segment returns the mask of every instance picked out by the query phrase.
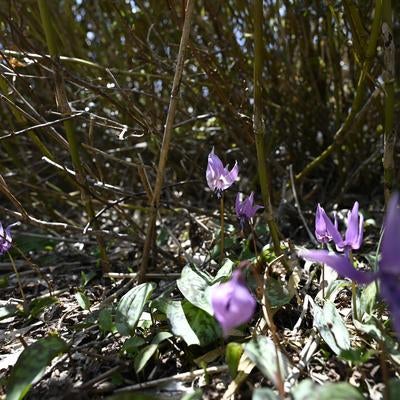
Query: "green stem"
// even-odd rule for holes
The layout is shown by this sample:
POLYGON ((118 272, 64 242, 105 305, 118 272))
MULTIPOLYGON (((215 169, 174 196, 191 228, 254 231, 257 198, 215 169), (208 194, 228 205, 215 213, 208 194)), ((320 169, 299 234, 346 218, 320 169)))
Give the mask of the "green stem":
POLYGON ((220 222, 221 220, 220 227, 220 260, 221 264, 222 264, 224 257, 224 195, 222 192, 220 202, 220 222))
POLYGON ((263 0, 254 0, 254 42, 255 46, 254 51, 254 100, 253 123, 253 128, 255 137, 258 167, 257 166, 263 201, 265 208, 267 222, 270 232, 276 256, 281 254, 279 235, 279 230, 274 217, 272 207, 270 193, 270 173, 266 155, 265 136, 265 132, 263 124, 262 111, 262 83, 263 61, 265 48, 263 42, 263 0))
MULTIPOLYGON (((354 319, 358 320, 357 303, 357 289, 356 282, 354 281, 352 281, 352 307, 353 319, 354 319)), ((352 253, 350 250, 349 254, 349 258, 352 264, 354 265, 354 262, 352 253)))

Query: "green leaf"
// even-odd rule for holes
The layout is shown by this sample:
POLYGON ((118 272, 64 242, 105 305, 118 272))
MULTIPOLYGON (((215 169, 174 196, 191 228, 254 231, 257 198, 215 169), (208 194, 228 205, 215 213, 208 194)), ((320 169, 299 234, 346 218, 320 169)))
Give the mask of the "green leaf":
POLYGON ((129 335, 135 328, 143 311, 144 307, 155 287, 155 283, 143 283, 129 290, 119 301, 116 312, 116 325, 118 330, 121 335, 129 335))
POLYGON ((83 291, 79 290, 79 291, 75 293, 75 297, 80 307, 84 310, 90 310, 90 307, 91 303, 89 298, 83 291))
POLYGON ((231 377, 234 378, 236 376, 240 358, 243 353, 243 346, 239 343, 234 342, 230 342, 226 347, 226 352, 225 356, 226 362, 228 366, 231 377))
POLYGON ((209 344, 213 343, 221 337, 221 330, 218 324, 213 317, 203 310, 199 308, 188 302, 183 302, 183 309, 190 325, 200 342, 200 346, 205 346, 209 344))
POLYGON ((146 343, 144 339, 140 337, 136 336, 130 338, 125 341, 123 345, 122 350, 130 354, 135 354, 139 351, 139 347, 140 347, 146 343))
POLYGON ((29 314, 31 318, 36 318, 47 308, 54 304, 59 302, 58 298, 54 296, 46 296, 48 297, 44 297, 35 299, 30 303, 29 308, 29 314))
POLYGON ((6 393, 7 393, 7 400, 19 400, 23 398, 29 390, 32 384, 33 383, 41 378, 46 368, 57 355, 68 351, 68 346, 64 340, 56 336, 51 336, 41 339, 24 349, 11 372, 8 382, 6 393))
POLYGON ((323 309, 314 304, 314 325, 318 330, 320 334, 328 346, 338 355, 344 350, 350 349, 350 337, 347 329, 334 304, 326 299, 323 309))
MULTIPOLYGON (((271 339, 264 336, 258 336, 257 338, 252 340, 245 345, 245 352, 248 356, 256 365, 263 375, 272 381, 277 387, 278 379, 277 381, 278 376, 277 359, 275 346, 271 339)), ((284 354, 278 350, 279 366, 280 368, 282 381, 284 381, 289 372, 289 362, 284 354)))
POLYGON ((212 282, 212 284, 228 279, 231 275, 233 270, 234 263, 230 259, 226 259, 223 265, 218 271, 215 277, 212 282))
POLYGON ((398 379, 393 379, 395 378, 389 380, 389 382, 388 387, 389 385, 389 391, 390 395, 388 400, 396 400, 400 399, 400 380, 398 379))
POLYGON ((141 349, 137 356, 135 357, 134 362, 134 367, 137 374, 145 367, 147 363, 155 353, 160 343, 165 340, 171 337, 173 335, 168 332, 159 332, 153 339, 151 344, 141 349))
POLYGON ((266 283, 266 293, 272 307, 280 307, 289 303, 293 296, 289 291, 286 285, 279 281, 269 276, 266 283))
POLYGON ((366 314, 372 315, 373 312, 376 305, 377 287, 377 285, 375 281, 374 281, 363 289, 359 298, 359 301, 357 305, 358 313, 361 318, 361 320, 365 313, 366 314))
POLYGON ((203 393, 201 389, 195 389, 195 390, 189 393, 187 393, 180 399, 183 400, 201 400, 203 397, 203 393))
POLYGON ((293 400, 363 400, 364 398, 360 392, 355 388, 351 384, 343 382, 339 383, 328 383, 324 385, 318 385, 313 382, 309 379, 306 379, 299 384, 293 389, 292 394, 293 400))
POLYGON ((13 304, 7 304, 7 305, 0 307, 0 320, 8 318, 16 314, 18 310, 17 306, 13 304))
POLYGON ((152 302, 159 310, 165 313, 171 325, 171 329, 175 336, 179 336, 189 345, 200 345, 200 341, 196 334, 193 330, 188 321, 182 306, 182 301, 176 301, 161 299, 156 302, 152 302))
POLYGON ((82 287, 85 287, 92 279, 96 277, 97 273, 93 271, 86 273, 83 271, 81 271, 81 283, 82 287))
POLYGON ((254 390, 252 397, 252 400, 279 400, 279 396, 271 389, 267 388, 256 388, 258 389, 254 390))
POLYGON ((344 288, 348 287, 352 284, 348 281, 337 279, 335 279, 329 283, 327 288, 326 289, 325 293, 325 297, 331 301, 332 302, 334 302, 338 293, 344 288))
POLYGON ((112 318, 112 313, 110 309, 101 309, 98 315, 98 324, 101 331, 105 333, 108 332, 114 332, 115 328, 112 318))
POLYGON ((340 358, 350 362, 355 365, 359 365, 365 363, 375 354, 375 350, 367 350, 363 348, 357 348, 353 349, 343 350, 340 354, 340 358))
POLYGON ((208 289, 211 283, 211 279, 209 276, 192 265, 186 265, 183 269, 181 273, 181 278, 177 281, 177 285, 179 289, 183 295, 189 302, 205 311, 211 315, 213 314, 208 295, 206 293, 206 289, 208 289))

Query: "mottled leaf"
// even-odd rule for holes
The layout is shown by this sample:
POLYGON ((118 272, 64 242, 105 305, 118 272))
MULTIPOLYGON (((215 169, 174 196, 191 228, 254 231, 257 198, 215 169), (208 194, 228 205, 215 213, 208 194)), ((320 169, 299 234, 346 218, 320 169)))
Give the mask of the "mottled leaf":
MULTIPOLYGON (((278 376, 277 359, 275 346, 271 339, 264 336, 258 336, 257 338, 252 340, 245 345, 245 352, 248 356, 256 365, 261 372, 277 386, 278 380, 278 376)), ((281 377, 283 381, 288 374, 289 366, 289 362, 284 354, 278 350, 279 365, 281 373, 281 377)))
POLYGON ((155 283, 143 283, 129 290, 119 301, 116 312, 116 325, 119 332, 123 335, 129 335, 133 331, 136 326, 143 311, 144 307, 155 287, 155 283))
POLYGON ((326 299, 323 309, 314 304, 314 325, 318 330, 320 334, 328 346, 338 355, 344 350, 350 349, 350 337, 347 329, 334 304, 326 299))
POLYGON ((205 311, 211 315, 213 314, 210 303, 208 295, 206 293, 206 289, 211 285, 211 280, 209 276, 203 272, 199 270, 194 266, 190 265, 186 265, 183 269, 181 273, 181 278, 177 281, 177 285, 179 289, 185 298, 191 303, 197 307, 205 311))
POLYGON ((57 336, 50 336, 39 340, 29 346, 23 350, 10 374, 6 391, 7 395, 7 400, 19 400, 23 398, 29 390, 32 384, 42 376, 46 368, 57 355, 68 351, 68 346, 66 342, 57 336))

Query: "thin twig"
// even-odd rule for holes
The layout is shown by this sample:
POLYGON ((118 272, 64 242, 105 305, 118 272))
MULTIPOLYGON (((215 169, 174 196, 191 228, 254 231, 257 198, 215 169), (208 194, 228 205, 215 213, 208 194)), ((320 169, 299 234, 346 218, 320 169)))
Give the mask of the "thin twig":
POLYGON ((173 127, 178 101, 179 90, 182 77, 186 48, 189 38, 192 14, 194 7, 195 0, 188 0, 186 6, 185 17, 177 60, 170 101, 165 126, 156 179, 156 182, 154 186, 153 197, 151 204, 150 216, 148 224, 145 244, 143 249, 142 262, 140 266, 138 281, 140 282, 144 280, 147 269, 150 251, 153 245, 158 209, 168 155, 170 142, 171 140, 173 127))
POLYGON ((291 164, 289 167, 289 172, 292 191, 295 202, 296 208, 298 212, 300 219, 301 219, 304 226, 310 239, 315 246, 318 246, 318 243, 314 236, 309 228, 309 227, 303 213, 299 202, 295 185, 294 177, 293 172, 293 167, 291 164))

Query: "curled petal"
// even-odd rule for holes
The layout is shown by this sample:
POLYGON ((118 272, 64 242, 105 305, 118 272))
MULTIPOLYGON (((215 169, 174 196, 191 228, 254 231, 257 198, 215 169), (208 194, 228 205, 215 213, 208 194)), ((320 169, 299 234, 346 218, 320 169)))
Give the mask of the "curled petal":
POLYGON ((332 241, 332 237, 327 230, 327 227, 325 222, 324 215, 326 215, 325 210, 320 206, 322 205, 318 204, 317 207, 315 218, 315 233, 317 240, 321 243, 328 243, 331 239, 332 241))
POLYGON ((359 203, 356 201, 351 211, 348 215, 347 227, 345 235, 345 243, 344 241, 345 246, 348 246, 355 250, 360 248, 363 236, 363 215, 359 216, 359 203))
POLYGON ((242 223, 254 217, 254 216, 259 209, 264 208, 263 206, 258 205, 254 205, 254 192, 252 192, 248 198, 247 198, 242 201, 240 201, 239 193, 236 197, 235 208, 235 209, 237 216, 242 223))
POLYGON ((231 184, 235 182, 238 178, 239 169, 238 164, 236 161, 233 167, 229 173, 229 177, 231 182, 231 184))
POLYGON ((309 261, 322 263, 327 265, 336 271, 340 275, 348 278, 352 280, 361 284, 366 284, 372 282, 376 278, 376 274, 369 272, 360 271, 354 268, 354 266, 346 255, 341 255, 325 250, 311 250, 303 249, 298 252, 298 256, 304 259, 309 261))
POLYGON ((224 167, 222 162, 217 155, 214 154, 214 148, 208 156, 208 162, 206 171, 206 175, 207 183, 211 190, 216 191, 220 195, 222 191, 226 190, 228 188, 237 180, 238 176, 238 168, 237 161, 231 171, 228 170, 228 168, 224 167))
POLYGON ((335 223, 332 223, 331 219, 329 218, 325 212, 323 214, 323 218, 326 225, 326 229, 328 233, 332 238, 337 247, 341 249, 345 246, 344 245, 342 237, 337 227, 337 221, 335 216, 335 223))

